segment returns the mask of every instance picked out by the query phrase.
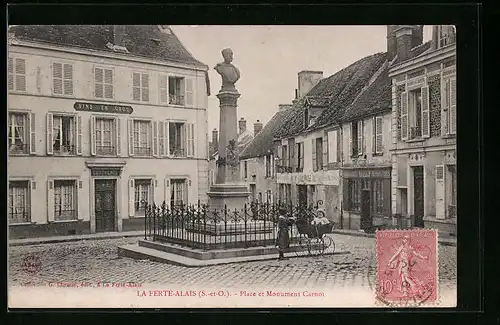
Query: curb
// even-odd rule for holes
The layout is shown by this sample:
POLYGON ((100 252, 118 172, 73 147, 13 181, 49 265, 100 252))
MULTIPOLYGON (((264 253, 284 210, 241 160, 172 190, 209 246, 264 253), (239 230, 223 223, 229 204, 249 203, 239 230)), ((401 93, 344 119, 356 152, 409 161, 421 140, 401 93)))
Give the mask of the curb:
POLYGON ((84 237, 72 237, 68 238, 62 235, 61 238, 53 238, 47 239, 41 238, 37 238, 24 241, 13 240, 9 240, 9 246, 23 246, 34 245, 55 243, 68 242, 73 242, 87 240, 97 240, 114 239, 136 237, 141 237, 145 234, 140 234, 132 233, 134 234, 119 233, 119 235, 94 236, 84 237))
MULTIPOLYGON (((337 234, 351 236, 362 237, 371 238, 375 238, 375 234, 368 234, 363 232, 355 231, 335 230, 335 229, 330 232, 333 234, 337 234)), ((456 247, 456 239, 445 240, 441 239, 438 238, 438 242, 440 245, 447 246, 452 246, 456 247)))

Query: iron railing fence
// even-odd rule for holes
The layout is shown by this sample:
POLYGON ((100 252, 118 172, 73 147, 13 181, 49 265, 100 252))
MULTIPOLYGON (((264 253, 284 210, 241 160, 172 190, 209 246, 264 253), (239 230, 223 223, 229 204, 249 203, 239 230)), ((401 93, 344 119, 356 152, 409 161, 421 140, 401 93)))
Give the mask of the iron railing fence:
MULTIPOLYGON (((188 205, 184 204, 173 206, 169 206, 164 202, 160 205, 144 203, 145 207, 145 228, 144 239, 149 240, 174 244, 206 250, 255 247, 257 246, 266 247, 275 246, 278 229, 277 227, 280 208, 284 208, 288 216, 293 216, 297 220, 305 220, 309 222, 315 217, 321 201, 314 205, 303 206, 280 203, 269 203, 253 202, 245 205, 240 209, 229 210, 226 206, 222 209, 211 209, 208 205, 199 203, 188 205)), ((291 244, 299 241, 300 237, 295 226, 289 227, 291 244)))

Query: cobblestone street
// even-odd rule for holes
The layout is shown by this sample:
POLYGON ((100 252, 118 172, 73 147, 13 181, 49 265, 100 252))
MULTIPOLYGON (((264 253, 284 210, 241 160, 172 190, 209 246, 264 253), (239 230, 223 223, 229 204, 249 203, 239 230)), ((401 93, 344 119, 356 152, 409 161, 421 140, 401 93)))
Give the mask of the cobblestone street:
MULTIPOLYGON (((342 235, 334 235, 337 248, 343 250, 349 250, 351 254, 317 257, 306 257, 294 258, 284 261, 275 260, 222 265, 199 268, 190 268, 159 263, 146 260, 136 260, 119 257, 117 253, 117 246, 136 243, 138 238, 131 238, 85 241, 9 247, 9 279, 12 286, 27 283, 44 285, 50 282, 73 282, 86 281, 94 283, 101 282, 109 282, 158 283, 172 285, 216 285, 220 287, 247 286, 278 286, 285 285, 289 287, 320 286, 369 286, 374 283, 376 266, 374 251, 375 239, 342 235), (37 256, 41 262, 41 269, 35 274, 28 273, 22 266, 23 259, 29 255, 37 256)), ((440 287, 456 288, 456 247, 439 245, 440 266, 439 271, 440 287)))

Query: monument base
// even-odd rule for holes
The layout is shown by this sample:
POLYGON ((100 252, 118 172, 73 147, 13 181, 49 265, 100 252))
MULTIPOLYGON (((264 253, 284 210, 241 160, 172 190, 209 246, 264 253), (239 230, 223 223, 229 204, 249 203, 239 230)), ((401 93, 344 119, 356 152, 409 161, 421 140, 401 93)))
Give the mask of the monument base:
POLYGON ((209 203, 210 209, 215 209, 219 210, 224 208, 226 206, 228 210, 232 210, 236 209, 239 210, 243 209, 245 204, 248 203, 247 200, 250 194, 248 188, 245 184, 229 183, 224 184, 215 184, 210 187, 210 191, 207 193, 209 197, 209 203))

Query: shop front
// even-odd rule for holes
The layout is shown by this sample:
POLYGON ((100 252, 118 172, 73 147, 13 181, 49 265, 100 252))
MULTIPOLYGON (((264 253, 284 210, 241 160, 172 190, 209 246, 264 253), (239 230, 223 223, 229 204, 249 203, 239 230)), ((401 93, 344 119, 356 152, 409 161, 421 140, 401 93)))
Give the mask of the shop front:
POLYGON ((392 223, 391 214, 391 167, 387 168, 344 168, 343 173, 343 227, 349 229, 360 229, 372 226, 389 225, 392 223), (365 212, 362 217, 362 211, 365 212))

